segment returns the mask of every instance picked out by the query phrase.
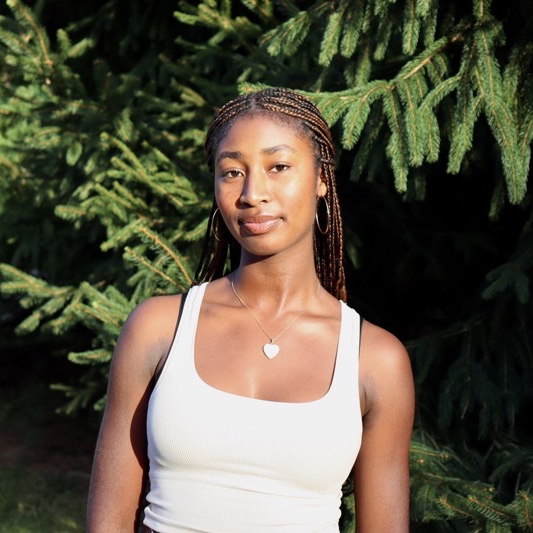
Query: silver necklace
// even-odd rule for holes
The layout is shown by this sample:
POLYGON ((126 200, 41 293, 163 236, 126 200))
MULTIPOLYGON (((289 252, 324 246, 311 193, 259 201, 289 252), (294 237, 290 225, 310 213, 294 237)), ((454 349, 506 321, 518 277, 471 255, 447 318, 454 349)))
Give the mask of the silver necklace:
POLYGON ((270 359, 274 358, 278 354, 280 350, 279 345, 273 342, 278 338, 292 326, 296 321, 305 311, 305 309, 298 314, 282 331, 273 337, 269 335, 269 334, 262 325, 252 310, 242 299, 237 292, 234 286, 233 280, 232 278, 231 283, 232 290, 239 301, 251 314, 261 329, 270 340, 270 342, 264 344, 262 348, 264 354, 270 359))

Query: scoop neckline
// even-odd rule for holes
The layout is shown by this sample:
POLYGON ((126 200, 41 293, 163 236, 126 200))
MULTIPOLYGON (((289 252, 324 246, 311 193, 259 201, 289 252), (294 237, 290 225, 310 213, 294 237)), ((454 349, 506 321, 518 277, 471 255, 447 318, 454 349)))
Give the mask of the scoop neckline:
POLYGON ((342 353, 341 346, 341 342, 345 325, 344 315, 345 311, 344 306, 344 302, 338 300, 340 307, 340 323, 334 366, 329 388, 324 395, 316 399, 303 402, 292 402, 272 400, 247 396, 223 390, 208 383, 201 377, 196 368, 196 340, 198 323, 205 291, 209 282, 204 282, 198 288, 194 303, 196 303, 194 321, 194 327, 191 337, 192 351, 191 363, 193 376, 200 384, 200 385, 216 394, 235 399, 252 402, 257 402, 270 405, 291 406, 297 406, 314 405, 320 402, 324 402, 332 396, 334 387, 338 379, 339 353, 342 353), (195 301, 199 298, 199 302, 195 301))

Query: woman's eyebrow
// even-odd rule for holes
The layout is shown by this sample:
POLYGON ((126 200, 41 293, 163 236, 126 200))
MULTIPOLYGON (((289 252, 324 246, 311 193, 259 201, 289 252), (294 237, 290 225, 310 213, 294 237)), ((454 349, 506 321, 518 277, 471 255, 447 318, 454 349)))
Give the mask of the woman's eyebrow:
POLYGON ((223 159, 232 159, 236 160, 242 158, 242 152, 236 151, 224 151, 219 154, 216 161, 219 162, 223 159))
MULTIPOLYGON (((298 151, 289 145, 285 144, 280 144, 262 149, 260 153, 264 155, 271 155, 276 153, 280 151, 287 150, 294 153, 298 151)), ((237 160, 243 158, 243 153, 239 151, 224 151, 219 154, 217 158, 217 163, 224 159, 228 159, 237 160)))
POLYGON ((281 144, 271 147, 262 149, 260 153, 267 155, 271 155, 279 151, 288 150, 294 153, 297 151, 297 150, 290 146, 286 144, 281 144))

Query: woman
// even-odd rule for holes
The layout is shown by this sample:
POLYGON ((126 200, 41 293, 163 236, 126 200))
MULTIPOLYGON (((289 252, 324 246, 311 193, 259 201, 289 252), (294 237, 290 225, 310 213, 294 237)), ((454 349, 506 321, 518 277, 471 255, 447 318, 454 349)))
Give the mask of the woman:
POLYGON ((409 483, 408 456, 414 409, 413 381, 408 357, 401 343, 391 334, 364 320, 347 306, 342 257, 342 229, 333 171, 334 153, 329 129, 316 107, 304 97, 286 89, 268 89, 230 101, 219 112, 207 134, 206 153, 214 176, 215 198, 204 251, 197 274, 197 284, 185 295, 154 297, 140 304, 130 315, 119 338, 111 368, 107 403, 96 451, 89 499, 88 532, 134 531, 140 519, 151 531, 289 532, 338 531, 341 484, 353 474, 358 533, 408 532, 409 483), (228 250, 233 261, 229 274, 223 276, 228 250), (141 519, 144 487, 148 485, 147 506, 141 519))

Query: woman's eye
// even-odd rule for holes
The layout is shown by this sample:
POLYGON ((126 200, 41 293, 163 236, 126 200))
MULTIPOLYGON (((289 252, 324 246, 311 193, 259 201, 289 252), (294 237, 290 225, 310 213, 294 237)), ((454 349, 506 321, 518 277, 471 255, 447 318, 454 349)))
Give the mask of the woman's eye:
POLYGON ((227 178, 237 178, 242 175, 242 172, 240 170, 236 169, 230 169, 222 172, 222 177, 227 178))
POLYGON ((282 163, 278 163, 280 164, 277 164, 272 167, 272 171, 277 172, 282 172, 288 169, 290 167, 287 165, 282 163))

